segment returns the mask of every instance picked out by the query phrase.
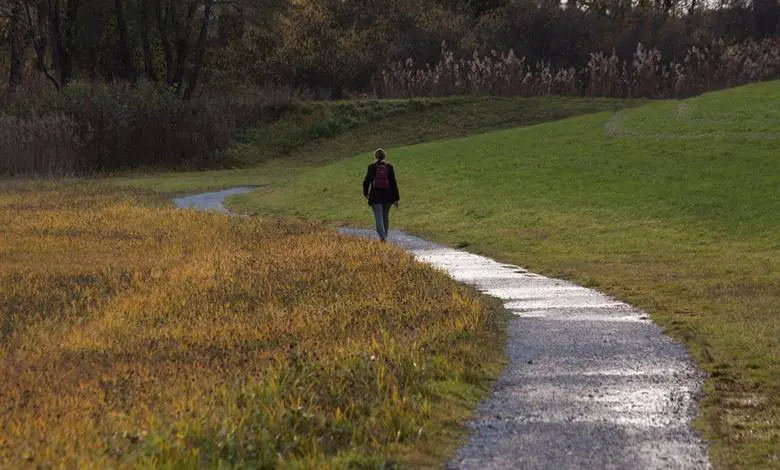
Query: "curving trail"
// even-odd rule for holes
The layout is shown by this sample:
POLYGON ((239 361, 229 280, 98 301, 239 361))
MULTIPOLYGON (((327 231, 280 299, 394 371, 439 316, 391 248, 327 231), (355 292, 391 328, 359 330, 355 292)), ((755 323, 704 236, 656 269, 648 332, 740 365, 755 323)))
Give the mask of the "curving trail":
MULTIPOLYGON (((511 360, 489 397, 479 406, 469 426, 473 433, 446 469, 710 469, 705 444, 691 428, 703 377, 682 347, 671 340, 643 312, 597 292, 560 280, 548 278, 480 256, 442 246, 393 230, 388 240, 410 251, 416 258, 446 271, 453 279, 473 286, 487 294, 502 299, 506 308, 515 314, 508 327, 507 355, 511 360)), ((227 212, 222 204, 225 197, 250 191, 254 188, 235 188, 231 190, 174 199, 176 207, 227 212)), ((344 234, 376 238, 373 230, 341 229, 344 234)))

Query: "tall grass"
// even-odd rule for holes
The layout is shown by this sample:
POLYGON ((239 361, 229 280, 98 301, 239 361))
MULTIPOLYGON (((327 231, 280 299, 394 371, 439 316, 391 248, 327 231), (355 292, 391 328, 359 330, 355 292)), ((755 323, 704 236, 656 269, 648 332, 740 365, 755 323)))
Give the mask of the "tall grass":
POLYGON ((119 468, 237 467, 242 468, 376 468, 397 461, 439 465, 457 425, 497 371, 501 353, 497 314, 476 295, 433 270, 418 264, 401 250, 372 242, 343 238, 316 225, 269 218, 239 218, 137 206, 137 196, 88 185, 2 183, 0 187, 0 404, 0 468, 40 467, 119 468))
POLYGON ((443 42, 441 57, 435 64, 417 65, 410 59, 395 63, 382 73, 382 94, 390 98, 425 96, 478 95, 511 96, 575 95, 622 98, 682 98, 713 90, 755 82, 780 78, 780 39, 774 39, 730 45, 718 41, 706 48, 691 47, 682 58, 671 60, 664 58, 657 48, 648 49, 639 43, 630 61, 622 60, 615 54, 592 53, 586 66, 556 68, 545 62, 529 63, 525 57, 517 57, 512 50, 501 54, 494 50, 482 55, 475 52, 471 58, 456 58, 451 50, 443 42))
POLYGON ((184 168, 197 169, 223 167, 231 164, 227 150, 236 132, 257 123, 264 114, 273 113, 276 108, 292 105, 292 96, 258 92, 201 97, 186 101, 151 83, 143 83, 137 86, 97 84, 75 82, 60 92, 47 92, 38 96, 20 92, 8 99, 0 111, 0 175, 51 174, 55 175, 96 173, 133 168, 184 168))

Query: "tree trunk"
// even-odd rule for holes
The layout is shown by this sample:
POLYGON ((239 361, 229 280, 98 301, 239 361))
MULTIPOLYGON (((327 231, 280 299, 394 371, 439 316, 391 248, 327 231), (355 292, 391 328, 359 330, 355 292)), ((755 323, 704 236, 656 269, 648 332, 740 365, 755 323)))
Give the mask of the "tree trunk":
POLYGON ((64 47, 63 43, 60 4, 58 0, 48 0, 48 7, 49 31, 50 52, 51 60, 51 66, 46 68, 51 69, 57 85, 58 90, 65 85, 63 78, 63 55, 64 47))
POLYGON ((22 19, 21 0, 14 0, 11 9, 11 14, 9 20, 10 63, 9 76, 9 83, 12 89, 20 85, 24 78, 24 71, 26 44, 26 37, 25 30, 22 19))
POLYGON ((50 4, 48 0, 40 0, 36 7, 36 15, 34 20, 32 14, 30 5, 26 3, 26 11, 28 19, 28 27, 35 31, 35 35, 33 44, 36 55, 36 66, 38 70, 44 74, 49 81, 59 90, 60 84, 57 78, 52 74, 47 61, 47 55, 49 48, 49 33, 50 29, 49 10, 50 4))
POLYGON ((59 42, 61 48, 60 53, 61 66, 60 81, 62 87, 66 85, 72 80, 73 71, 72 52, 75 46, 75 36, 74 32, 75 28, 78 23, 78 16, 81 4, 81 0, 67 0, 67 5, 65 11, 65 22, 63 30, 62 38, 59 42))
POLYGON ((189 4, 186 18, 183 25, 177 22, 175 45, 176 43, 175 57, 176 65, 173 83, 177 90, 181 90, 184 82, 186 72, 187 58, 189 51, 189 40, 191 33, 193 19, 197 5, 197 0, 191 0, 189 4))
POLYGON ((214 0, 205 0, 204 7, 204 15, 200 33, 197 41, 193 69, 184 94, 184 99, 189 99, 192 95, 197 85, 199 77, 202 67, 205 55, 206 45, 208 37, 208 30, 214 4, 214 0))
POLYGON ((119 58, 122 64, 121 77, 134 82, 137 78, 137 72, 132 60, 131 51, 128 35, 124 4, 124 0, 114 0, 115 12, 117 23, 118 40, 119 40, 118 46, 119 58))
POLYGON ((175 68, 171 84, 175 86, 179 91, 183 83, 186 69, 186 59, 188 52, 188 43, 185 36, 180 36, 176 39, 175 62, 175 68))
POLYGON ((141 0, 140 6, 141 36, 144 60, 144 77, 148 80, 157 81, 157 77, 154 65, 152 48, 149 37, 149 0, 141 0))
POLYGON ((163 10, 163 0, 156 0, 157 4, 157 23, 166 63, 166 85, 172 85, 175 71, 175 61, 171 44, 169 40, 169 31, 172 21, 175 15, 175 4, 176 0, 172 0, 167 9, 163 10))
POLYGON ((30 28, 35 31, 34 47, 36 54, 37 68, 51 81, 58 90, 67 85, 72 80, 73 68, 71 52, 74 47, 74 30, 77 23, 81 0, 69 0, 64 8, 65 16, 62 15, 63 5, 61 0, 40 0, 37 4, 37 21, 34 21, 28 3, 27 14, 30 28))

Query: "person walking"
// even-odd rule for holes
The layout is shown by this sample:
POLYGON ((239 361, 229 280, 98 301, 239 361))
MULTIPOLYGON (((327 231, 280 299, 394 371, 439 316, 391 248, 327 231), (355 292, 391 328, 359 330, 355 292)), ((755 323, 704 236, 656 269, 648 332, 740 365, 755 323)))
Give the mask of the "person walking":
POLYGON ((381 241, 385 241, 389 232, 389 213, 392 205, 399 206, 400 198, 393 166, 385 161, 386 155, 384 150, 380 148, 374 152, 375 162, 369 165, 363 183, 363 194, 372 209, 376 224, 376 230, 381 241))

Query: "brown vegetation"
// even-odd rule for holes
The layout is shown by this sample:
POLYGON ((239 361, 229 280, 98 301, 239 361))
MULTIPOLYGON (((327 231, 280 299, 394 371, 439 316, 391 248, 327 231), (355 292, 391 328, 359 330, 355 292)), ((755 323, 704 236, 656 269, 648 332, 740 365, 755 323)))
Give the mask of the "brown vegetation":
POLYGON ((0 369, 0 468, 64 466, 86 468, 241 466, 249 468, 379 466, 386 461, 438 462, 451 434, 498 367, 501 354, 496 311, 487 308, 478 296, 395 248, 340 236, 315 225, 268 218, 242 218, 137 206, 138 197, 89 185, 5 184, 0 187, 0 369), (451 393, 467 400, 441 400, 451 393))
POLYGON ((713 90, 755 82, 780 78, 780 39, 767 39, 762 41, 726 46, 720 41, 705 49, 693 47, 687 50, 681 61, 665 62, 658 48, 648 49, 639 43, 631 61, 623 61, 615 54, 591 53, 587 65, 577 68, 572 66, 556 68, 545 62, 530 63, 526 57, 517 57, 512 50, 501 54, 495 51, 482 55, 475 53, 468 59, 456 59, 453 52, 443 43, 440 59, 434 64, 417 65, 410 59, 396 63, 383 73, 382 94, 388 97, 475 95, 512 96, 542 96, 547 95, 590 96, 624 98, 682 98, 713 90))
POLYGON ((45 91, 34 97, 18 94, 13 95, 5 110, 0 109, 0 175, 76 175, 98 173, 134 168, 171 168, 198 169, 230 166, 231 162, 226 152, 235 134, 239 130, 259 123, 262 117, 288 105, 292 98, 289 94, 282 97, 259 90, 244 94, 234 93, 217 97, 204 96, 185 101, 152 83, 142 83, 135 86, 90 84, 82 82, 73 82, 58 92, 45 91))
MULTIPOLYGON (((194 97, 201 89, 231 89, 237 85, 290 86, 306 91, 310 96, 340 98, 362 93, 382 93, 382 72, 408 57, 419 68, 449 59, 439 56, 441 42, 447 42, 457 63, 466 57, 469 65, 498 62, 490 51, 514 51, 515 61, 505 65, 536 75, 524 89, 571 93, 572 69, 578 72, 599 69, 588 62, 617 60, 620 73, 634 76, 634 56, 639 42, 662 70, 654 70, 664 90, 653 95, 672 95, 677 85, 684 93, 695 93, 702 81, 720 79, 716 76, 698 77, 695 85, 688 85, 691 71, 706 74, 708 67, 685 60, 707 60, 713 74, 723 60, 733 62, 729 54, 748 55, 755 62, 754 52, 767 53, 765 44, 756 52, 742 43, 780 37, 780 6, 773 0, 716 3, 693 0, 636 1, 610 0, 576 0, 541 2, 526 0, 348 0, 271 0, 266 2, 197 0, 141 0, 59 1, 0 0, 0 83, 15 88, 39 75, 60 90, 73 80, 131 82, 143 79, 157 83, 181 97, 194 97)), ((753 75, 752 67, 737 60, 739 71, 730 70, 727 81, 741 80, 740 74, 753 75)), ((621 85, 613 94, 635 92, 638 85, 621 85)))

